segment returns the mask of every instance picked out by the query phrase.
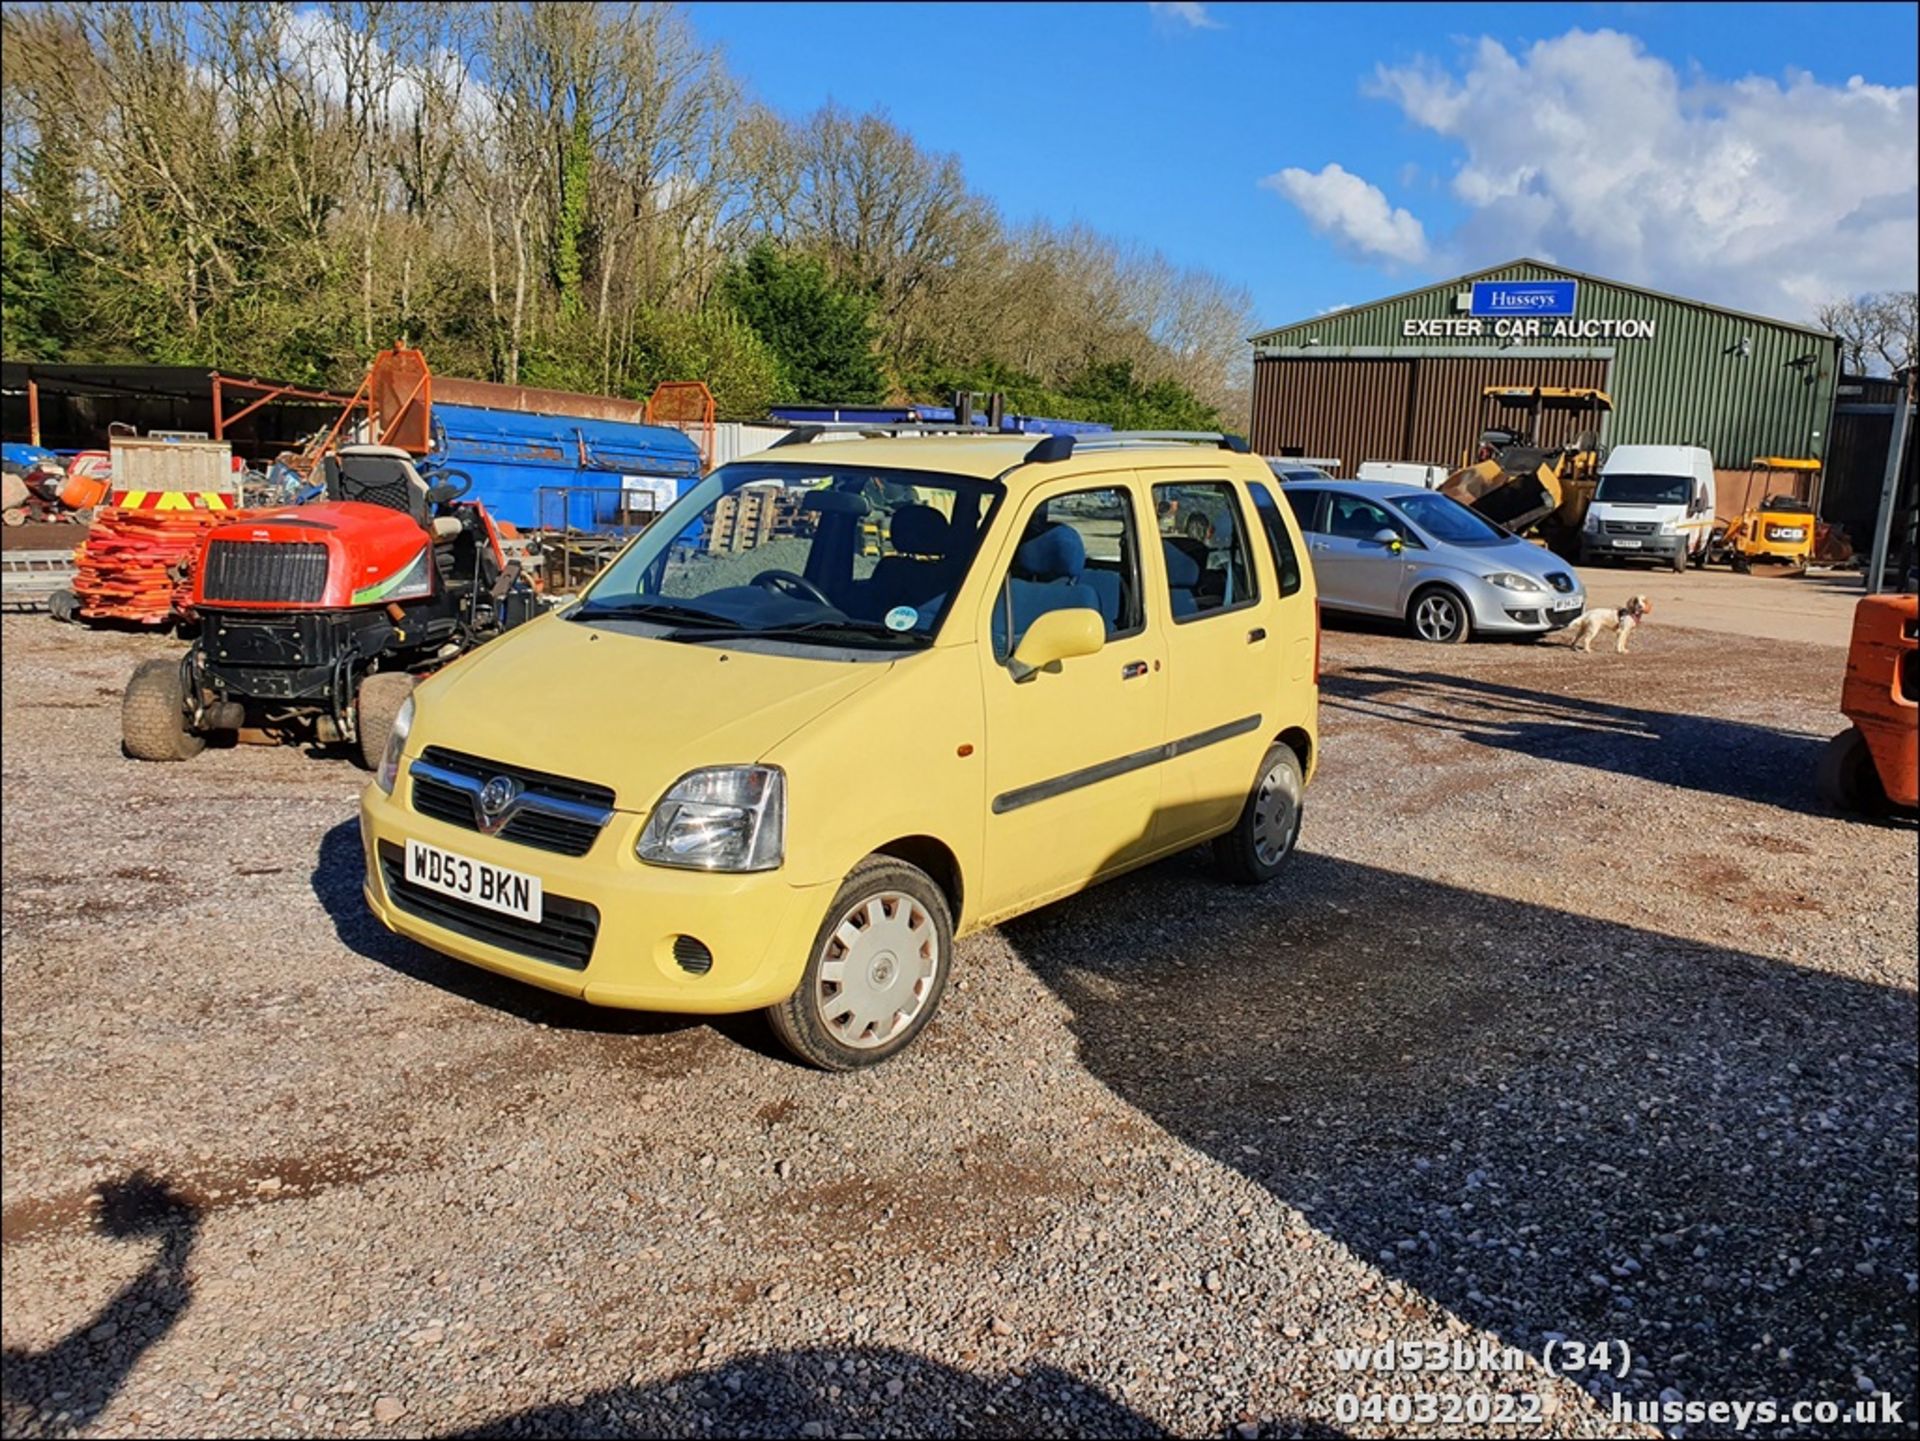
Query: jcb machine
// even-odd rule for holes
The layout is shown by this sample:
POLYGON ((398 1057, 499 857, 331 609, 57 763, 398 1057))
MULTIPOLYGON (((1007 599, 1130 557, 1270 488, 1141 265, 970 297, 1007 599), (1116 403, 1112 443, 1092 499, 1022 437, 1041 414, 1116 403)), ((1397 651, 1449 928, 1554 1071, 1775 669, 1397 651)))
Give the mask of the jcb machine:
POLYGON ((245 733, 247 738, 345 743, 369 769, 378 765, 393 718, 417 677, 536 613, 540 601, 503 554, 499 532, 483 505, 459 500, 470 484, 459 472, 439 470, 428 484, 407 451, 387 446, 349 445, 321 461, 325 501, 260 514, 210 530, 197 557, 191 598, 201 631, 184 658, 147 660, 134 672, 123 699, 123 742, 127 755, 147 761, 186 760, 202 751, 210 735, 245 733))
POLYGON ((1750 572, 1755 562, 1784 564, 1804 569, 1813 555, 1816 538, 1816 509, 1821 462, 1812 458, 1756 457, 1751 464, 1737 517, 1717 522, 1699 564, 1726 561, 1736 572, 1750 572))
POLYGON ((1829 742, 1818 767, 1817 782, 1822 796, 1839 809, 1877 816, 1891 809, 1913 810, 1920 805, 1920 640, 1920 599, 1912 594, 1867 596, 1857 603, 1842 696, 1842 709, 1852 725, 1829 742))
POLYGON ((1614 405, 1605 391, 1588 388, 1494 386, 1483 390, 1474 460, 1439 487, 1439 491, 1519 534, 1536 529, 1549 544, 1576 540, 1600 470, 1600 427, 1614 405))

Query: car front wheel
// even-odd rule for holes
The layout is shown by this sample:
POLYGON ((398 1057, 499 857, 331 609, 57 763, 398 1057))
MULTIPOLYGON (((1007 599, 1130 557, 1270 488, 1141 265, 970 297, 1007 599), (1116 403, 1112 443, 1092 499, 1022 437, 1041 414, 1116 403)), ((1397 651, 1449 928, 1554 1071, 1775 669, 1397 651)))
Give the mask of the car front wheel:
POLYGON ((1436 644, 1456 644, 1465 642, 1471 634, 1471 619, 1465 602, 1456 592, 1440 587, 1431 587, 1416 594, 1409 608, 1408 619, 1410 629, 1416 638, 1436 644))
POLYGON ((791 997, 767 1010, 769 1025, 782 1043, 800 1059, 825 1070, 848 1071, 878 1064, 905 1049, 932 1019, 945 992, 953 948, 951 912, 943 892, 923 871, 891 856, 872 856, 856 866, 837 893, 818 932, 803 977, 791 997))

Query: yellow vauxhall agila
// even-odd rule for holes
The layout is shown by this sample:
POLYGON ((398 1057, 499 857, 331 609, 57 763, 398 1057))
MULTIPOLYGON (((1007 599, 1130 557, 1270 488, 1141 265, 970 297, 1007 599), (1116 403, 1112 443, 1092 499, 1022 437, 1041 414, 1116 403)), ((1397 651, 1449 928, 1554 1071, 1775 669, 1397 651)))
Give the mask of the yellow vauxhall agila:
POLYGON ((390 929, 469 963, 600 1005, 697 1014, 765 1009, 777 1036, 805 1061, 836 1070, 873 1065, 907 1047, 938 1009, 960 936, 1205 840, 1235 880, 1267 880, 1294 850, 1316 751, 1318 630, 1313 583, 1297 527, 1268 470, 1237 437, 1142 434, 829 439, 803 428, 769 451, 718 469, 680 499, 573 603, 492 642, 421 684, 401 711, 361 814, 367 904, 390 929))

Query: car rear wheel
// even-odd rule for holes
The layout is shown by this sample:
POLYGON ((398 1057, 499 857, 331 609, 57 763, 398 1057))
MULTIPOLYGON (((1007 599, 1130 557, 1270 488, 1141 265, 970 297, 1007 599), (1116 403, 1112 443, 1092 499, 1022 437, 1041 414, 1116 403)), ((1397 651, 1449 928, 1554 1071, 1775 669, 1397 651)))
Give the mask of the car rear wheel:
POLYGON ((122 717, 123 749, 127 756, 144 761, 165 762, 189 760, 205 749, 206 739, 189 729, 179 660, 151 659, 137 667, 124 692, 122 717))
POLYGON ((1437 644, 1456 644, 1465 642, 1471 634, 1471 620, 1465 601, 1456 593, 1443 587, 1434 586, 1416 593, 1409 607, 1408 622, 1412 634, 1418 639, 1437 644))
POLYGON ((1816 771, 1817 788, 1823 799, 1836 808, 1850 813, 1877 816, 1886 814, 1888 803, 1868 742, 1857 727, 1850 727, 1829 741, 1824 749, 1816 771))
POLYGON ((1260 884, 1275 877, 1295 850, 1303 816, 1304 779, 1298 755, 1284 743, 1275 743, 1262 760, 1259 776, 1233 830, 1214 840, 1215 861, 1228 878, 1238 884, 1260 884))
POLYGON ((381 672, 366 676, 359 686, 356 699, 357 715, 357 737, 355 758, 366 770, 377 770, 382 760, 394 719, 414 687, 415 677, 404 672, 381 672))
POLYGON ((951 912, 944 894, 924 871, 890 856, 872 856, 855 867, 837 893, 816 936, 802 980, 792 995, 766 1012, 774 1034, 795 1056, 823 1070, 848 1071, 879 1064, 907 1048, 933 1017, 946 988, 953 947, 951 912))

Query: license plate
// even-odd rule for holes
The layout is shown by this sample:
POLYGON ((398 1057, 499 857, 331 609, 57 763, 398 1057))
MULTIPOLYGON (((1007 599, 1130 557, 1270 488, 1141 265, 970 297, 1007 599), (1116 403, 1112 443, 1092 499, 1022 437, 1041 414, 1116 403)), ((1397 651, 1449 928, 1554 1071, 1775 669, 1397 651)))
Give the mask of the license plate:
POLYGON ((1555 612, 1581 609, 1583 605, 1583 600, 1576 598, 1569 598, 1554 602, 1552 609, 1555 612))
POLYGON ((1642 541, 1638 539, 1616 539, 1611 542, 1614 547, 1622 549, 1638 549, 1642 547, 1642 541))
POLYGON ((472 904, 535 923, 542 920, 542 890, 539 878, 477 860, 409 838, 406 844, 405 870, 406 880, 472 904))

